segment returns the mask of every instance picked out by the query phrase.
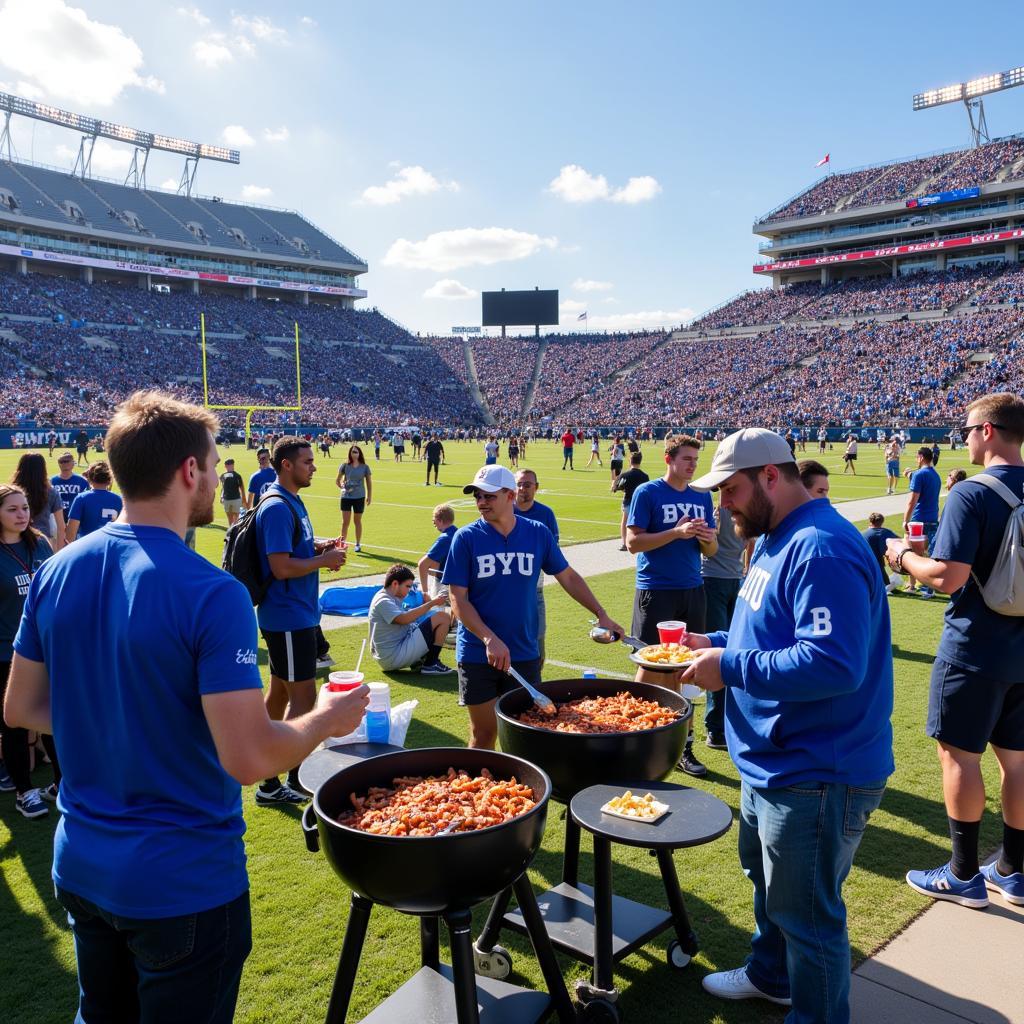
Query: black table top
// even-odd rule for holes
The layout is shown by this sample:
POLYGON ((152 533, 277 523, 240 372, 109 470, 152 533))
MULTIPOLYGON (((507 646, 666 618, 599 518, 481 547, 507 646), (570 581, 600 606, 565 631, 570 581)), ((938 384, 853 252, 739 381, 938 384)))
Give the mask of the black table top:
POLYGON ((724 801, 701 790, 665 782, 625 782, 612 785, 595 785, 581 791, 571 800, 570 813, 578 824, 595 835, 617 843, 644 848, 682 848, 700 845, 714 840, 728 831, 732 823, 732 811, 724 801), (661 802, 669 805, 670 811, 655 823, 629 820, 601 812, 600 808, 612 798, 623 794, 627 789, 640 796, 650 792, 661 802))
POLYGON ((299 782, 307 791, 314 793, 329 778, 344 768, 364 759, 405 749, 391 744, 358 743, 337 745, 315 751, 304 760, 299 768, 299 782))

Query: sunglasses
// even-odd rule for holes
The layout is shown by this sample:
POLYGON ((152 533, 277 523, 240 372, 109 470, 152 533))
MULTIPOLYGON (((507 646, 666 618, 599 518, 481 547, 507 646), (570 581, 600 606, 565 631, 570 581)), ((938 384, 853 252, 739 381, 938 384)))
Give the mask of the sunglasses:
POLYGON ((963 425, 960 429, 962 436, 966 439, 974 430, 982 428, 987 424, 995 429, 1005 429, 1005 426, 985 421, 980 423, 967 425, 963 425))

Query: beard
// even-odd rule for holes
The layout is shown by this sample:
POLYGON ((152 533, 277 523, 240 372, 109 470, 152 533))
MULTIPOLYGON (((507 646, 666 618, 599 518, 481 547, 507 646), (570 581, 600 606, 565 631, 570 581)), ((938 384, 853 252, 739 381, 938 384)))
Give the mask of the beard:
POLYGON ((751 540, 763 535, 770 529, 773 507, 759 481, 754 481, 753 490, 745 509, 741 511, 735 508, 731 509, 735 532, 744 540, 751 540))
POLYGON ((214 520, 214 492, 205 475, 200 477, 200 481, 189 516, 189 527, 197 527, 209 525, 214 520))

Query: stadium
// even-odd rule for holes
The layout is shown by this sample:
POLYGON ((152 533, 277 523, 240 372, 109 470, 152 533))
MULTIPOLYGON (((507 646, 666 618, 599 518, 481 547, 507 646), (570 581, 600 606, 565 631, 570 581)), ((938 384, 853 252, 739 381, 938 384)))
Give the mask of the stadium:
MULTIPOLYGON (((441 334, 378 309, 371 264, 343 230, 339 239, 299 211, 301 186, 278 207, 203 194, 205 170, 242 163, 244 151, 143 130, 0 90, 0 476, 15 480, 26 454, 96 463, 116 409, 138 391, 156 390, 217 414, 217 449, 248 482, 267 470, 255 449, 298 435, 317 456, 301 495, 313 553, 344 547, 343 565, 312 565, 322 615, 315 684, 353 665, 390 685, 391 706, 414 701, 405 748, 464 748, 475 726, 460 676, 380 667, 369 596, 357 610, 326 611, 325 594, 380 592, 396 566, 425 574, 445 506, 459 529, 487 519, 481 463, 534 472, 538 498, 559 520, 555 539, 593 599, 588 605, 549 561, 538 686, 589 677, 630 684, 639 664, 622 645, 592 643, 594 623, 636 621, 640 562, 612 465, 627 438, 654 482, 667 462, 663 438, 690 437, 693 476, 709 475, 736 430, 765 427, 798 459, 812 452, 826 470, 828 502, 861 533, 878 518, 903 535, 917 447, 941 454, 942 502, 978 469, 977 447, 999 424, 964 421, 969 404, 992 393, 1024 394, 1024 132, 989 138, 976 82, 914 98, 915 108, 963 101, 971 119, 972 143, 834 172, 827 154, 822 175, 753 220, 752 287, 678 323, 625 330, 591 331, 554 302, 554 313, 489 317, 487 303, 507 281, 489 268, 480 323, 441 334), (22 159, 12 146, 11 119, 46 125, 82 138, 73 169, 22 159), (132 148, 131 170, 117 181, 92 171, 92 152, 101 139, 132 148), (351 443, 361 444, 372 485, 352 499, 342 472, 351 443), (184 163, 178 188, 146 181, 153 153, 184 163), (443 461, 432 470, 418 443, 443 442, 443 461), (889 450, 904 454, 894 487, 889 450)), ((750 785, 704 719, 707 696, 699 692, 686 750, 652 787, 702 794, 726 815, 725 829, 662 848, 617 838, 607 861, 576 806, 552 806, 528 868, 573 1006, 567 1010, 526 918, 498 915, 501 945, 470 951, 484 1020, 679 1021, 742 1024, 782 1022, 788 991, 717 992, 703 980, 736 973, 762 920, 735 854, 750 785), (594 948, 578 952, 550 907, 576 909, 594 948), (617 924, 602 951, 595 921, 604 912, 617 924), (614 965, 614 982, 594 964, 603 955, 614 965)), ((923 732, 948 591, 900 578, 883 562, 884 656, 895 682, 891 720, 894 769, 882 800, 857 823, 851 801, 869 786, 850 785, 838 830, 861 843, 844 891, 853 974, 849 997, 854 1024, 888 1020, 1024 1024, 1018 934, 1023 904, 992 889, 989 913, 974 915, 905 881, 907 871, 948 858, 952 826, 931 736, 923 732), (934 950, 952 934, 962 936, 963 979, 934 950)), ((474 1020, 453 919, 478 942, 490 931, 489 900, 463 916, 389 912, 385 898, 357 943, 360 891, 328 857, 306 854, 320 805, 261 804, 260 771, 240 795, 254 928, 233 1019, 246 1022, 474 1020)), ((7 950, 0 968, 0 1021, 64 1022, 76 1013, 83 956, 50 880, 59 805, 35 822, 16 815, 12 784, 0 796, 0 904, 7 950)), ((983 861, 1000 865, 1012 827, 998 797, 1013 769, 987 755, 979 766, 984 814, 973 833, 983 861)), ((222 463, 210 520, 181 529, 205 563, 221 566, 231 520, 222 463)), ((224 662, 255 667, 270 713, 281 660, 260 620, 261 635, 224 662)), ((65 785, 38 728, 31 733, 31 784, 44 801, 65 785)), ((86 593, 75 644, 122 630, 86 593)), ((883 630, 858 613, 848 660, 853 663, 883 630)), ((815 663, 815 685, 826 689, 847 667, 831 657, 815 663)), ((979 81, 985 94, 1024 84, 1021 68, 979 81)), ((162 565, 154 547, 121 570, 130 596, 139 560, 162 565)), ((1008 645, 1016 651, 1020 618, 1004 618, 1008 645)), ((435 635, 427 659, 457 658, 435 635)), ((443 872, 423 853, 408 874, 443 872)), ((151 806, 133 807, 129 827, 142 829, 151 806)), ((107 684, 105 664, 90 665, 90 685, 107 684)), ((781 856, 796 861, 811 844, 802 840, 781 856)), ((801 780, 786 790, 806 801, 810 784, 801 780)), ((137 763, 131 743, 109 755, 137 763)), ((228 616, 203 610, 228 635, 228 616)), ((722 494, 707 495, 721 518, 722 494)))

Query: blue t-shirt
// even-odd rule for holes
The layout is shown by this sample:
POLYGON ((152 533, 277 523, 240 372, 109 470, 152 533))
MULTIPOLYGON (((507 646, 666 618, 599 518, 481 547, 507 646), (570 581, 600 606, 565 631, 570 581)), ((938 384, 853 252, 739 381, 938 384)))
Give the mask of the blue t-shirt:
POLYGON ((73 499, 68 516, 68 521, 79 520, 78 538, 83 537, 114 521, 121 512, 123 505, 121 497, 107 490, 97 490, 89 489, 73 499))
POLYGON ((50 682, 53 729, 63 775, 57 802, 62 814, 55 833, 53 879, 60 886, 115 914, 136 918, 178 917, 214 907, 238 897, 247 887, 240 786, 221 766, 200 700, 203 695, 261 687, 255 625, 248 596, 241 584, 189 549, 170 529, 115 523, 67 547, 41 566, 31 584, 15 648, 20 656, 46 665, 50 682))
POLYGON ((559 530, 557 520, 553 509, 542 503, 535 501, 528 511, 523 511, 516 505, 515 514, 523 518, 539 522, 548 527, 557 542, 559 541, 559 530))
POLYGON ((728 689, 725 720, 728 749, 743 779, 751 786, 777 788, 809 781, 864 785, 885 779, 894 769, 892 746, 893 670, 889 611, 881 577, 873 555, 858 532, 823 498, 803 503, 757 542, 728 631, 711 634, 712 644, 726 647, 721 660, 721 675, 728 689))
POLYGON ((71 505, 78 494, 88 491, 90 486, 87 480, 78 474, 73 474, 65 480, 59 474, 51 478, 51 485, 60 498, 65 518, 67 518, 71 505))
MULTIPOLYGON (((303 502, 298 496, 292 495, 279 484, 271 483, 257 507, 257 541, 264 578, 271 576, 268 554, 286 552, 300 559, 315 557, 313 528, 303 502), (299 519, 298 541, 294 515, 284 502, 289 503, 299 519)), ((285 580, 273 580, 264 599, 256 610, 260 629, 275 632, 281 632, 315 627, 320 621, 318 598, 319 573, 315 571, 303 576, 285 580)))
POLYGON ((926 465, 912 473, 909 483, 909 491, 917 493, 918 497, 912 511, 911 520, 924 523, 937 523, 939 519, 939 496, 941 488, 941 478, 935 469, 926 465))
MULTIPOLYGON (((988 608, 974 579, 969 578, 965 586, 953 594, 945 612, 945 626, 938 646, 937 657, 956 666, 1010 683, 1024 683, 1024 618, 1001 615, 988 608)), ((1010 514, 1009 505, 993 490, 969 478, 953 486, 947 498, 934 542, 933 559, 969 564, 983 584, 987 581, 1001 546, 1004 530, 1010 514)), ((1024 497, 1024 467, 992 466, 983 471, 998 478, 1019 498, 1024 497)))
MULTIPOLYGON (((648 533, 658 533, 674 528, 684 517, 693 517, 695 512, 702 513, 707 525, 714 528, 713 502, 709 493, 695 491, 688 486, 681 491, 673 487, 664 478, 641 484, 635 491, 628 515, 628 525, 637 527, 648 533)), ((636 587, 642 590, 665 590, 688 589, 702 586, 700 547, 698 540, 681 538, 654 550, 640 553, 637 558, 636 587)))
POLYGON ((888 584, 888 568, 885 558, 888 539, 898 539, 898 535, 893 531, 883 527, 871 527, 861 532, 863 537, 877 560, 885 582, 888 584))
MULTIPOLYGON (((454 536, 442 579, 444 584, 467 587, 469 599, 483 621, 508 648, 513 661, 525 661, 539 658, 537 592, 541 571, 555 576, 569 566, 550 530, 544 525, 519 516, 507 539, 482 519, 459 529, 454 536)), ((488 663, 484 643, 459 622, 455 659, 460 663, 488 663)))
POLYGON ((457 527, 453 523, 440 533, 426 554, 427 557, 437 562, 439 570, 443 570, 451 547, 452 539, 457 531, 457 527))
POLYGON ((257 471, 251 475, 248 485, 248 492, 255 495, 258 499, 268 489, 270 485, 275 483, 277 479, 276 471, 272 467, 268 467, 257 471))

